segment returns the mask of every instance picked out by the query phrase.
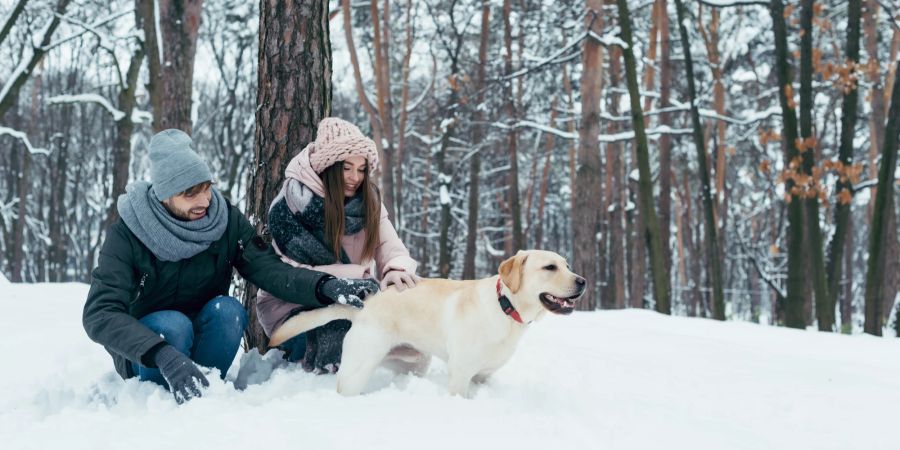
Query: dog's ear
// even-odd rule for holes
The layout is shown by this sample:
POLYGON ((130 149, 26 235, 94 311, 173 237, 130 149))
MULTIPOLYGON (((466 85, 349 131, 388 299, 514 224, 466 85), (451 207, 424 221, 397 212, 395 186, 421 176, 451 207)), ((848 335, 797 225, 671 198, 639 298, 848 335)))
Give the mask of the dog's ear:
POLYGON ((499 268, 499 274, 503 283, 509 287, 512 293, 516 293, 520 288, 523 276, 524 268, 528 255, 521 251, 519 251, 516 255, 502 262, 499 268))

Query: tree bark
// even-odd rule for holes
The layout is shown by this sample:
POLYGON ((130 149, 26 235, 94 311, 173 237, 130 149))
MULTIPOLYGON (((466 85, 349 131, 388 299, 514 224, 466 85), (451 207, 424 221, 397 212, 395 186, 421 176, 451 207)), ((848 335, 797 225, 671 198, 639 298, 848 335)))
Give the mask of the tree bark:
MULTIPOLYGON (((260 235, 266 235, 267 209, 280 189, 284 176, 284 169, 295 152, 314 140, 319 121, 330 114, 332 106, 332 59, 328 23, 328 0, 319 0, 299 3, 287 0, 268 0, 260 4, 258 86, 254 161, 248 193, 248 206, 247 213, 260 235)), ((245 336, 248 348, 256 347, 265 352, 267 339, 256 317, 256 288, 247 282, 244 297, 244 306, 250 314, 250 325, 245 336)))
POLYGON ((784 310, 785 325, 794 328, 805 328, 806 324, 803 311, 804 301, 805 264, 802 198, 795 190, 794 173, 800 170, 800 156, 795 143, 798 137, 797 130, 797 120, 792 96, 793 92, 788 58, 787 33, 782 0, 770 0, 770 7, 776 51, 776 68, 779 96, 783 119, 782 144, 785 155, 785 171, 789 176, 785 176, 785 188, 788 213, 788 263, 787 294, 784 310))
MULTIPOLYGON (((870 136, 869 171, 871 178, 878 178, 877 158, 882 148, 882 144, 884 139, 885 109, 884 86, 879 71, 870 71, 868 74, 871 85, 869 94, 871 110, 869 117, 870 136)), ((862 13, 862 17, 865 34, 864 43, 869 59, 875 61, 880 61, 879 54, 879 39, 878 16, 880 8, 877 0, 864 0, 866 3, 862 13)), ((871 216, 875 198, 874 191, 869 204, 868 216, 871 216)))
POLYGON ((149 82, 147 86, 153 111, 153 132, 174 128, 192 134, 191 110, 192 106, 192 85, 197 37, 201 21, 203 0, 136 0, 143 20, 144 40, 149 63, 149 82), (161 29, 156 28, 157 22, 161 29))
POLYGON ((801 18, 800 99, 800 137, 804 140, 802 155, 803 162, 802 166, 804 175, 811 178, 804 200, 806 229, 811 263, 812 284, 816 300, 816 314, 819 331, 832 331, 834 324, 834 306, 830 299, 824 261, 824 245, 819 222, 819 187, 815 167, 815 144, 810 144, 811 140, 815 140, 812 121, 813 107, 813 95, 812 88, 813 66, 812 44, 813 32, 814 0, 801 0, 801 18))
POLYGON ((370 9, 373 31, 374 74, 375 78, 377 108, 383 139, 377 143, 377 148, 381 151, 382 159, 382 192, 383 202, 390 216, 395 217, 396 208, 395 203, 396 196, 395 187, 395 166, 393 116, 393 104, 391 92, 390 73, 390 1, 384 0, 383 14, 380 14, 377 0, 371 0, 370 9))
MULTIPOLYGON (((869 254, 867 265, 865 296, 865 333, 881 336, 883 320, 884 282, 886 263, 886 251, 884 247, 888 233, 896 233, 895 227, 889 227, 889 216, 894 206, 893 196, 894 175, 897 165, 897 148, 900 137, 900 89, 894 89, 892 95, 884 137, 875 203, 870 231, 869 254)), ((900 83, 900 69, 895 74, 894 84, 900 83)))
POLYGON ((404 159, 405 145, 405 134, 408 120, 409 84, 410 63, 414 45, 413 39, 412 0, 407 0, 406 7, 406 51, 402 62, 401 83, 401 99, 398 130, 396 137, 396 169, 395 190, 397 194, 395 200, 395 225, 402 240, 405 236, 405 226, 403 215, 403 182, 405 163, 404 159))
MULTIPOLYGON (((449 278, 451 268, 452 252, 449 233, 451 222, 451 210, 452 202, 450 197, 451 181, 451 175, 447 173, 447 150, 456 127, 456 117, 445 119, 445 128, 437 156, 438 180, 440 196, 439 201, 441 206, 440 213, 439 261, 438 266, 440 278, 449 278)), ((456 93, 451 94, 451 105, 456 104, 456 93)))
MULTIPOLYGON (((671 136, 667 134, 662 134, 659 139, 660 195, 658 208, 661 226, 660 231, 663 245, 664 261, 667 273, 671 274, 672 259, 671 254, 671 237, 670 228, 672 221, 671 213, 672 181, 671 136)), ((669 21, 667 11, 667 0, 658 0, 659 35, 660 47, 660 79, 659 83, 660 95, 659 108, 666 108, 670 106, 672 76, 669 21)), ((672 127, 673 123, 671 114, 664 113, 660 115, 660 125, 672 127)))
MULTIPOLYGON (((587 289, 585 296, 577 305, 580 310, 593 310, 597 308, 599 294, 597 290, 597 231, 598 213, 596 205, 601 190, 599 137, 600 131, 600 106, 603 81, 602 77, 603 55, 601 45, 589 35, 583 42, 583 67, 581 84, 581 122, 579 134, 578 159, 579 165, 576 176, 575 205, 573 221, 573 270, 585 278, 587 289)), ((603 0, 586 0, 587 13, 585 19, 586 30, 602 35, 602 20, 603 0)))
MULTIPOLYGON (((129 171, 131 159, 131 142, 134 126, 131 116, 135 106, 138 78, 144 57, 144 45, 139 42, 133 54, 124 80, 125 85, 120 87, 118 98, 118 109, 124 113, 123 117, 116 122, 116 133, 115 144, 113 149, 112 184, 110 196, 113 200, 108 207, 106 217, 103 228, 109 227, 118 217, 118 213, 115 200, 125 192, 125 188, 129 178, 129 171)), ((144 19, 140 14, 141 9, 136 6, 135 13, 138 28, 142 27, 141 23, 144 19)))
POLYGON ((623 50, 626 79, 631 101, 631 113, 634 130, 639 174, 639 204, 645 225, 641 233, 646 240, 650 251, 651 272, 656 310, 664 314, 671 314, 670 293, 670 283, 664 264, 658 217, 656 213, 649 162, 649 152, 642 111, 635 58, 632 47, 633 43, 630 16, 627 0, 617 0, 622 38, 627 46, 623 50))
MULTIPOLYGON (((541 177, 539 192, 537 213, 536 217, 537 225, 535 232, 534 248, 544 248, 543 243, 543 232, 545 220, 544 215, 548 187, 551 162, 551 158, 555 145, 555 135, 549 132, 547 138, 545 145, 545 154, 541 177)), ((549 127, 555 127, 556 123, 558 97, 554 96, 551 102, 551 109, 549 127)))
POLYGON ((715 220, 715 205, 711 191, 711 183, 708 170, 707 153, 705 146, 697 102, 697 95, 692 57, 687 29, 685 25, 685 9, 681 0, 675 0, 683 52, 685 58, 689 97, 691 105, 690 109, 693 128, 693 135, 699 168, 701 183, 701 192, 704 210, 707 257, 709 265, 709 275, 712 287, 712 308, 713 318, 720 320, 725 320, 725 310, 718 230, 715 220))
MULTIPOLYGON (((521 219, 521 210, 518 181, 518 131, 516 127, 511 127, 508 133, 508 151, 510 167, 509 174, 509 194, 510 212, 512 220, 512 254, 524 248, 524 244, 521 219)), ((508 76, 513 73, 512 60, 512 32, 510 20, 511 10, 511 0, 504 0, 503 7, 504 33, 504 43, 506 50, 504 54, 504 74, 508 76)), ((507 116, 514 124, 517 120, 518 114, 512 90, 512 80, 508 80, 504 85, 506 89, 506 110, 507 116)))
MULTIPOLYGON (((846 243, 851 228, 850 217, 853 194, 853 184, 845 172, 838 177, 835 189, 837 196, 834 215, 835 229, 829 248, 827 266, 828 291, 830 295, 830 309, 834 310, 834 305, 839 296, 841 281, 843 277, 842 266, 846 243)), ((841 133, 838 158, 841 165, 841 170, 849 169, 853 162, 854 151, 853 142, 856 131, 856 121, 858 101, 858 87, 855 70, 851 69, 854 79, 853 83, 845 88, 842 103, 841 133)), ((846 52, 846 63, 852 67, 859 62, 861 14, 861 0, 848 0, 848 14, 846 52)), ((849 322, 848 311, 842 304, 842 326, 849 322)), ((853 279, 847 279, 852 284, 853 279)))
MULTIPOLYGON (((469 189, 466 246, 463 269, 462 279, 476 279, 476 266, 479 210, 479 184, 481 160, 480 150, 473 154, 470 161, 469 182, 469 189)), ((484 130, 481 124, 484 115, 482 105, 485 100, 484 90, 485 76, 485 68, 488 64, 487 57, 490 29, 490 3, 486 0, 482 0, 481 28, 479 50, 479 61, 475 70, 476 74, 476 89, 478 93, 476 98, 473 119, 472 141, 475 146, 482 145, 484 130)))

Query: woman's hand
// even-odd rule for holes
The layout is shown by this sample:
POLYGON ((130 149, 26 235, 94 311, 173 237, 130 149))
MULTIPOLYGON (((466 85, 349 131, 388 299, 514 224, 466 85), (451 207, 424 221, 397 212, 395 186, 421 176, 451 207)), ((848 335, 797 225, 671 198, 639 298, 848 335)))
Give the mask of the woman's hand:
POLYGON ((394 285, 400 293, 405 290, 405 289, 415 287, 420 278, 417 275, 397 270, 393 270, 384 275, 380 283, 381 290, 386 289, 389 285, 394 285))

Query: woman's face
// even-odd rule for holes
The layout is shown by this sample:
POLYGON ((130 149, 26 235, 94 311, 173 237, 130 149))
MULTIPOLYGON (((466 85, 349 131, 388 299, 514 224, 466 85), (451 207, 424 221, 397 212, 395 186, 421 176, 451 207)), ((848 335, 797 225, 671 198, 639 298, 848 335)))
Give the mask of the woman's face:
POLYGON ((350 156, 342 162, 343 166, 344 193, 345 197, 351 197, 355 195, 358 189, 363 182, 365 178, 366 171, 368 170, 367 161, 363 156, 350 156))

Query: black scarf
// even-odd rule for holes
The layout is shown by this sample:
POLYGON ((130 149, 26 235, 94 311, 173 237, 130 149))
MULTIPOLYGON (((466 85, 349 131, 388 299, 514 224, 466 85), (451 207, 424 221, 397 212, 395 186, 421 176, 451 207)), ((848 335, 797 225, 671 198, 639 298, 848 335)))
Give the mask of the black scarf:
MULTIPOLYGON (((316 266, 340 263, 351 264, 350 260, 342 248, 340 261, 336 261, 331 243, 324 237, 325 215, 324 199, 314 193, 311 189, 295 179, 288 179, 282 191, 274 201, 269 211, 268 227, 279 250, 286 256, 299 263, 316 266)), ((360 194, 344 202, 344 235, 352 235, 362 231, 365 223, 365 207, 360 194)))

